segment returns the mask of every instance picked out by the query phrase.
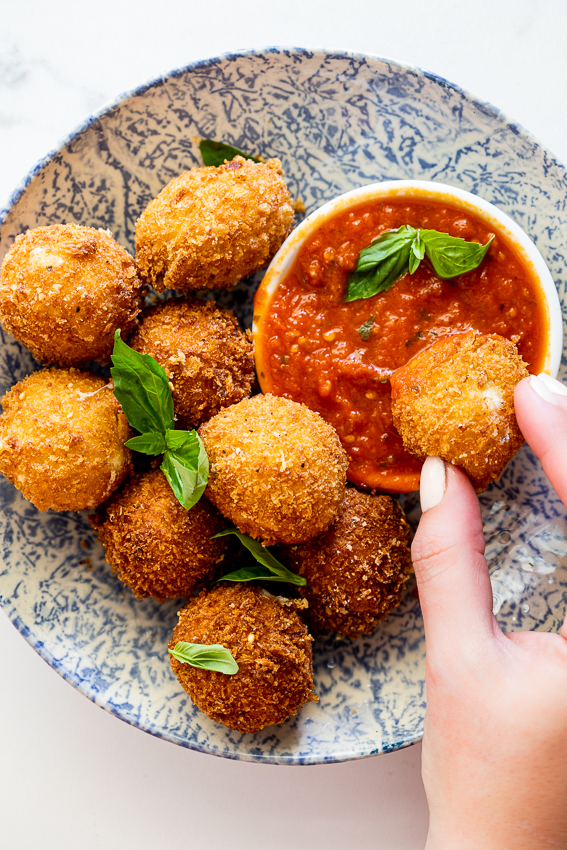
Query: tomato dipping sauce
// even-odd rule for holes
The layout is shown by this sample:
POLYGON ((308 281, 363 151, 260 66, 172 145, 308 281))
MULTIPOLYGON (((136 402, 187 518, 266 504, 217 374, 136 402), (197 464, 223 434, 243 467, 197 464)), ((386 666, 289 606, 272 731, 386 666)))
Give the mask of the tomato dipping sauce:
POLYGON ((393 200, 375 201, 342 211, 326 221, 302 246, 292 267, 273 293, 267 310, 257 310, 260 294, 254 303, 258 330, 254 339, 261 389, 305 404, 334 426, 350 459, 348 478, 357 485, 393 492, 406 492, 418 488, 421 462, 406 451, 392 421, 389 378, 392 372, 443 334, 474 330, 481 333, 497 333, 513 341, 533 374, 542 371, 546 351, 547 315, 540 287, 528 265, 522 261, 504 235, 468 211, 434 201, 396 196, 393 200), (432 229, 484 245, 494 234, 495 238, 479 268, 448 281, 437 277, 426 257, 413 275, 405 274, 388 290, 370 298, 344 303, 348 273, 356 268, 359 252, 385 231, 408 224, 415 228, 432 229))

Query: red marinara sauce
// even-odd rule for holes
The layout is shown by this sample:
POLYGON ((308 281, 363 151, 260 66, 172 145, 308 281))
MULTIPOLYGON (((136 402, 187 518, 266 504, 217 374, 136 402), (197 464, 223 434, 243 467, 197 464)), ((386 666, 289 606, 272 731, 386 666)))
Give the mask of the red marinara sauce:
POLYGON ((530 269, 519 258, 506 238, 470 212, 440 203, 397 197, 394 201, 370 202, 340 213, 325 222, 302 246, 292 268, 271 297, 268 313, 262 316, 254 339, 261 389, 305 404, 334 426, 350 459, 348 478, 357 485, 394 492, 406 492, 418 488, 421 462, 406 451, 392 421, 389 378, 392 372, 441 335, 473 329, 482 333, 497 333, 515 342, 531 373, 539 373, 544 364, 548 323, 542 295, 530 269), (426 258, 413 275, 405 274, 387 292, 345 304, 348 271, 354 270, 360 250, 385 231, 407 224, 417 228, 433 229, 483 244, 496 235, 484 260, 477 269, 450 280, 439 279, 426 258), (368 338, 362 327, 374 318, 368 338))

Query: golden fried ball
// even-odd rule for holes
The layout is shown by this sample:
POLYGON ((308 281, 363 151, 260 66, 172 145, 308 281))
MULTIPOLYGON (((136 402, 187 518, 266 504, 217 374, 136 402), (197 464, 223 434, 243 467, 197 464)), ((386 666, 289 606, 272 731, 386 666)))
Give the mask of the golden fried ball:
POLYGON ((499 478, 506 465, 524 442, 515 417, 513 398, 515 385, 529 373, 513 342, 495 334, 484 335, 471 331, 465 333, 446 335, 416 355, 404 366, 395 371, 391 378, 393 419, 407 450, 423 459, 427 456, 437 456, 464 469, 479 492, 487 488, 491 482, 499 478))
POLYGON ((132 478, 88 519, 104 546, 106 559, 118 576, 133 592, 138 600, 150 596, 159 600, 189 595, 195 587, 212 580, 228 548, 228 538, 210 539, 226 526, 226 522, 208 501, 203 498, 189 510, 185 510, 176 497, 161 470, 156 469, 132 478))
POLYGON ((217 306, 213 301, 171 300, 162 303, 147 312, 129 343, 137 351, 151 355, 165 370, 173 387, 174 408, 180 422, 177 427, 196 427, 222 409, 249 396, 255 378, 253 348, 248 336, 239 329, 237 320, 232 313, 217 306))
POLYGON ((402 590, 411 569, 410 530, 402 509, 390 496, 364 493, 348 487, 337 518, 329 530, 316 538, 303 544, 278 547, 282 560, 291 570, 307 578, 307 585, 298 588, 301 594, 309 603, 304 616, 317 632, 334 632, 352 638, 372 633, 380 620, 384 619, 400 603, 402 590))
POLYGON ((72 224, 57 225, 30 230, 18 236, 3 262, 0 278, 0 319, 4 328, 30 349, 34 357, 43 362, 65 365, 78 365, 90 360, 108 361, 113 347, 115 329, 121 328, 123 339, 133 327, 141 306, 141 282, 138 278, 134 260, 107 232, 72 224))
POLYGON ((240 732, 255 733, 267 726, 285 721, 307 702, 314 700, 311 637, 295 611, 280 605, 275 598, 258 588, 239 584, 234 586, 219 586, 191 600, 186 608, 179 612, 179 620, 169 645, 172 650, 179 641, 209 645, 216 644, 228 648, 239 666, 238 673, 231 675, 196 668, 170 657, 174 673, 197 707, 212 719, 240 732))
POLYGON ((240 530, 262 540, 267 545, 280 541, 287 543, 303 542, 325 530, 335 518, 345 491, 347 456, 333 427, 304 405, 268 394, 254 396, 222 411, 202 426, 199 431, 209 458, 210 472, 206 495, 240 530))
POLYGON ((194 168, 173 179, 145 209, 136 224, 136 261, 140 275, 159 292, 166 288, 181 290, 232 288, 236 283, 268 263, 279 248, 291 229, 293 217, 290 194, 281 175, 280 160, 270 159, 264 164, 238 157, 218 167, 194 168))
POLYGON ((33 373, 14 386, 1 400, 5 411, 0 417, 0 471, 40 510, 53 509, 58 511, 94 508, 110 496, 131 470, 131 455, 124 443, 131 435, 127 420, 118 402, 104 380, 95 375, 73 369, 53 368, 33 373))

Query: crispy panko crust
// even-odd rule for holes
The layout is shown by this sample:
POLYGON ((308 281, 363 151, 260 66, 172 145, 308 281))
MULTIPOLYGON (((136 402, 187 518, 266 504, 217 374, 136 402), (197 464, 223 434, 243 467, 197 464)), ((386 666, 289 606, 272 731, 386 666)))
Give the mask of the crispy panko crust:
POLYGON ((348 487, 336 520, 329 530, 311 541, 298 545, 277 547, 283 561, 291 569, 307 579, 307 585, 298 588, 301 594, 310 603, 303 616, 316 632, 333 632, 353 639, 363 634, 372 634, 380 620, 384 619, 400 603, 403 587, 411 570, 410 529, 400 505, 389 496, 364 493, 348 487))
POLYGON ((465 470, 479 493, 499 478, 506 465, 524 442, 515 417, 513 397, 515 385, 529 374, 526 365, 512 342, 496 334, 483 335, 470 331, 465 333, 446 335, 416 355, 404 366, 395 371, 391 378, 393 419, 407 450, 423 459, 428 456, 437 456, 465 470))
POLYGON ((53 368, 33 373, 14 386, 2 399, 4 412, 0 417, 0 471, 40 510, 54 509, 58 511, 94 508, 110 496, 131 470, 131 455, 124 443, 131 435, 130 428, 118 402, 101 377, 72 369, 53 368))
POLYGON ((232 288, 236 283, 268 263, 290 232, 293 216, 290 194, 281 175, 280 160, 270 159, 264 164, 238 157, 218 167, 194 168, 174 178, 144 210, 136 225, 136 261, 140 275, 159 292, 166 288, 181 290, 232 288))
POLYGON ((302 542, 324 531, 334 520, 344 494, 348 461, 335 430, 317 414, 303 405, 284 398, 267 394, 252 397, 222 411, 198 429, 209 458, 210 472, 206 495, 240 530, 262 540, 267 545, 277 542, 292 543, 302 542))
POLYGON ((196 427, 219 411, 249 396, 255 378, 253 348, 248 335, 241 331, 233 313, 219 307, 212 301, 192 300, 172 300, 162 303, 146 312, 129 343, 131 347, 154 358, 165 370, 173 387, 174 409, 180 421, 177 427, 196 427))
POLYGON ((281 723, 294 714, 306 703, 314 700, 311 637, 295 611, 283 607, 269 594, 256 587, 237 585, 218 587, 191 600, 186 608, 179 612, 179 619, 169 646, 172 650, 179 641, 211 645, 220 644, 230 650, 239 667, 238 673, 231 675, 195 668, 169 657, 173 671, 193 702, 212 719, 240 732, 255 733, 272 724, 281 723))
POLYGON ((4 328, 30 349, 33 355, 42 362, 73 366, 92 360, 107 362, 112 351, 115 330, 121 328, 123 339, 133 327, 141 306, 142 284, 138 277, 134 260, 108 233, 74 224, 58 225, 29 230, 18 236, 3 262, 0 278, 0 319, 4 328))
POLYGON ((202 499, 187 512, 178 501, 164 475, 158 468, 132 478, 88 519, 104 546, 106 559, 118 576, 133 592, 137 599, 152 597, 161 601, 188 595, 197 587, 214 578, 228 548, 228 538, 210 539, 226 526, 226 522, 206 499, 202 499))

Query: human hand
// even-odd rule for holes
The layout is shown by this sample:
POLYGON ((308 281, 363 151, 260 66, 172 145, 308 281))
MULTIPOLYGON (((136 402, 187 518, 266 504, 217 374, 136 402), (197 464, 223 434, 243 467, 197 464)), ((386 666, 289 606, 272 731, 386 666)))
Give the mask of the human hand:
MULTIPOLYGON (((461 470, 429 457, 422 472, 421 493, 423 514, 412 548, 426 635, 426 677, 428 701, 423 742, 422 773, 430 809, 430 828, 426 850, 538 850, 542 848, 567 848, 567 618, 559 634, 535 632, 502 633, 492 613, 492 593, 484 551, 480 506, 469 479, 461 470)), ((567 388, 554 382, 530 378, 517 385, 515 398, 516 414, 521 429, 562 501, 567 505, 567 388)))

